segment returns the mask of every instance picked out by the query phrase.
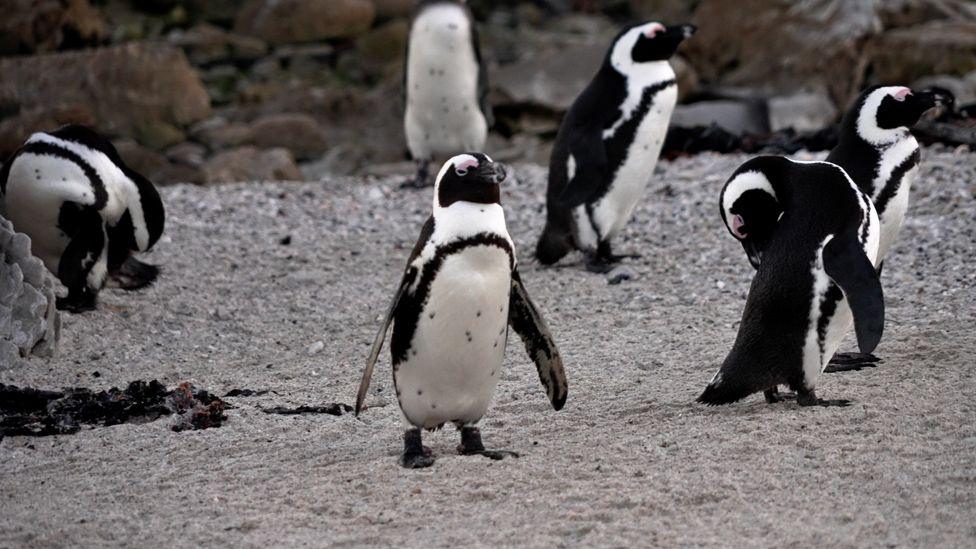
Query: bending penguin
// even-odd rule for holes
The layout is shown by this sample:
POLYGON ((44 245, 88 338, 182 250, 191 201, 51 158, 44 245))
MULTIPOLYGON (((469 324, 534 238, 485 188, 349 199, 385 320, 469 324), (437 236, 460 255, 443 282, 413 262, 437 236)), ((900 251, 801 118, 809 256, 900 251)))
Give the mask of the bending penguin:
POLYGON ((10 220, 17 231, 23 232, 31 238, 32 250, 68 290, 68 295, 57 299, 57 308, 77 312, 95 309, 97 295, 108 279, 124 289, 137 289, 152 283, 158 275, 158 268, 135 259, 132 254, 150 250, 163 233, 165 218, 163 204, 153 184, 126 165, 110 142, 89 128, 78 125, 67 125, 53 132, 33 134, 0 171, 0 213, 10 220))
POLYGON ((652 174, 657 162, 677 97, 675 74, 668 61, 683 40, 691 36, 696 30, 693 25, 665 26, 655 21, 628 27, 616 37, 595 77, 571 106, 562 123, 551 154, 547 198, 546 224, 537 245, 536 256, 544 264, 553 264, 575 248, 586 253, 590 270, 604 272, 610 269, 610 265, 625 256, 614 256, 609 242, 626 225, 652 174))
POLYGON ((860 351, 870 353, 881 338, 884 321, 883 293, 877 270, 880 231, 878 217, 869 197, 860 190, 840 167, 826 162, 796 162, 784 157, 764 156, 751 159, 736 170, 721 192, 720 211, 729 230, 749 250, 753 245, 763 250, 747 299, 735 343, 722 365, 697 401, 711 405, 728 404, 763 390, 768 403, 780 400, 777 385, 787 385, 795 391, 799 405, 845 405, 847 401, 826 401, 818 399, 815 392, 819 377, 853 322, 860 351))
POLYGON ((475 20, 464 0, 423 0, 416 6, 410 28, 406 56, 404 79, 405 112, 404 125, 408 147, 412 157, 417 163, 417 173, 409 186, 422 187, 429 185, 428 165, 437 156, 443 158, 464 150, 483 150, 492 116, 487 100, 488 85, 486 68, 481 57, 475 20))
POLYGON ((498 187, 505 178, 505 170, 484 154, 470 153, 456 156, 445 164, 436 177, 432 215, 427 221, 410 256, 403 277, 369 355, 357 396, 356 413, 360 412, 388 327, 393 324, 391 347, 394 383, 406 430, 401 464, 408 468, 428 467, 434 463, 433 455, 421 442, 421 429, 434 430, 451 421, 461 432, 460 454, 479 454, 498 460, 510 452, 486 451, 477 424, 486 412, 501 373, 509 326, 520 336, 556 411, 562 408, 568 394, 561 356, 542 316, 529 297, 519 275, 513 242, 507 231, 498 187))

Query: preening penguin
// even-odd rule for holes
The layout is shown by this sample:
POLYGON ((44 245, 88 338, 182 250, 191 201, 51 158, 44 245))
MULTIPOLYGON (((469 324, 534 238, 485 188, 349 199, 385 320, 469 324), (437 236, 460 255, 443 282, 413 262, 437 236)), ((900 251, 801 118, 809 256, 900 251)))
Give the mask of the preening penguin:
POLYGON ((58 299, 58 308, 76 312, 94 309, 98 293, 109 277, 122 288, 133 289, 148 285, 157 277, 158 269, 135 259, 132 254, 149 250, 159 239, 164 228, 165 216, 162 201, 151 182, 126 166, 110 142, 90 129, 80 125, 69 125, 49 133, 34 133, 0 171, 0 212, 11 221, 16 229, 31 237, 33 251, 68 289, 68 296, 58 299))
POLYGON ((627 223, 651 176, 656 165, 677 97, 675 74, 668 61, 682 41, 694 33, 696 27, 688 25, 666 27, 660 23, 653 22, 630 26, 616 37, 595 77, 570 107, 561 125, 551 154, 547 198, 547 223, 537 245, 536 255, 543 264, 555 263, 572 249, 579 249, 587 254, 589 269, 604 272, 622 256, 614 256, 609 242, 627 223))
POLYGON ((501 373, 509 325, 520 336, 556 411, 562 408, 567 396, 567 384, 560 354, 542 316, 529 297, 518 272, 514 246, 506 228, 499 187, 506 171, 484 154, 470 153, 456 156, 445 164, 436 177, 432 216, 427 220, 409 259, 400 284, 369 355, 357 397, 356 412, 361 411, 374 366, 391 322, 393 326, 391 350, 395 388, 406 428, 401 463, 407 468, 426 467, 435 462, 431 452, 421 444, 421 429, 433 430, 450 421, 461 431, 460 454, 479 454, 500 460, 506 453, 485 450, 476 424, 486 412, 501 373))
POLYGON ((749 250, 754 247, 762 251, 756 256, 758 267, 749 292, 735 343, 721 367, 697 401, 712 405, 732 403, 761 390, 769 402, 777 401, 776 386, 786 384, 796 391, 799 405, 847 403, 843 401, 827 402, 816 398, 815 389, 821 373, 848 330, 853 319, 860 351, 870 353, 880 340, 884 322, 883 292, 876 269, 880 233, 878 218, 871 201, 838 166, 824 162, 798 162, 782 157, 764 156, 751 159, 736 170, 721 192, 720 209, 728 229, 749 250))
POLYGON ((488 85, 486 68, 481 58, 476 23, 467 5, 461 0, 423 0, 416 6, 410 28, 404 73, 404 89, 405 107, 404 126, 409 150, 418 167, 412 186, 421 187, 428 185, 428 164, 435 156, 446 157, 465 150, 483 150, 491 120, 491 112, 487 100, 488 85))

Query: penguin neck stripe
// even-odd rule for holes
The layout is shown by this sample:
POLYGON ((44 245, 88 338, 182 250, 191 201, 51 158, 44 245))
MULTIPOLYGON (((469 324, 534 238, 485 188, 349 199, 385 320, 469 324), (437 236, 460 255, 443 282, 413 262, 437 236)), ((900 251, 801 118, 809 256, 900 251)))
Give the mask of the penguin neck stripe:
POLYGON ((875 207, 879 216, 883 214, 886 209, 888 204, 898 191, 902 184, 905 175, 908 171, 919 163, 920 157, 919 149, 917 149, 897 167, 894 169, 891 175, 875 201, 875 207))
POLYGON ((106 205, 108 197, 106 189, 104 184, 97 172, 94 168, 77 154, 69 149, 48 142, 40 141, 34 141, 27 144, 22 148, 20 152, 26 154, 33 154, 43 156, 52 156, 61 158, 76 164, 84 173, 89 180, 95 197, 95 202, 91 205, 95 210, 100 210, 106 205))

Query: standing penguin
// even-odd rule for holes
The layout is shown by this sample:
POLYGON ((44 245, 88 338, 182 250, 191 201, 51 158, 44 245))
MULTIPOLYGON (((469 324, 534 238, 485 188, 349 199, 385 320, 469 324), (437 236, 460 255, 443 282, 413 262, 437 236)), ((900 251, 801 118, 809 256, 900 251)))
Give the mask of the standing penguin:
POLYGON ((68 289, 68 295, 57 300, 57 308, 77 312, 94 309, 98 293, 109 276, 124 289, 137 289, 150 284, 158 274, 158 268, 138 261, 131 254, 149 250, 161 237, 165 219, 162 201, 151 182, 125 165, 112 143, 88 128, 78 125, 67 125, 53 132, 33 134, 0 171, 0 213, 10 220, 16 229, 31 237, 33 251, 68 289))
POLYGON ((622 257, 612 255, 610 241, 627 223, 651 176, 656 165, 677 97, 675 73, 668 61, 683 40, 691 36, 696 30, 693 25, 665 26, 654 21, 628 27, 615 38, 602 66, 592 81, 571 106, 562 123, 551 153, 547 198, 547 214, 546 225, 537 245, 536 256, 544 264, 553 264, 574 248, 587 253, 589 270, 604 272, 622 257))
POLYGON ((487 72, 481 57, 475 20, 465 2, 460 0, 423 0, 416 6, 410 28, 406 56, 404 79, 405 110, 404 125, 409 150, 417 165, 416 177, 408 185, 419 187, 429 186, 428 166, 435 156, 446 157, 464 150, 483 150, 491 120, 490 108, 487 102, 487 72))
POLYGON ((861 352, 870 353, 880 340, 884 322, 883 292, 876 269, 880 233, 878 218, 869 197, 861 191, 840 167, 826 162, 797 162, 783 157, 763 156, 748 161, 736 170, 721 193, 720 211, 728 228, 748 249, 758 243, 763 251, 749 292, 735 343, 723 364, 697 401, 711 405, 732 403, 761 390, 769 403, 778 401, 777 385, 787 384, 796 392, 799 405, 846 404, 846 401, 821 401, 814 392, 822 371, 853 323, 861 352), (773 232, 768 230, 771 221, 776 224, 773 232))
POLYGON ((445 164, 436 177, 432 215, 423 226, 419 239, 410 256, 404 275, 369 355, 357 397, 356 413, 360 413, 374 367, 391 321, 393 325, 391 348, 394 382, 406 430, 401 464, 408 468, 428 467, 435 462, 430 450, 421 444, 421 429, 434 430, 451 421, 461 432, 460 454, 478 454, 501 460, 508 452, 486 451, 476 424, 486 412, 501 374, 509 325, 521 337, 555 410, 560 410, 566 401, 567 387, 562 360, 544 320, 520 280, 513 243, 507 231, 498 187, 505 177, 505 170, 484 154, 470 153, 456 156, 445 164))

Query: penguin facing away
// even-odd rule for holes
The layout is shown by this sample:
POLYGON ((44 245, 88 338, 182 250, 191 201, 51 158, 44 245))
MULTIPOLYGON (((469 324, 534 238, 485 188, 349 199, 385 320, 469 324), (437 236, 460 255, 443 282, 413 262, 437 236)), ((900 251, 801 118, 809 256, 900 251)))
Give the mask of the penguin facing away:
POLYGON ((519 275, 513 242, 507 231, 498 187, 505 178, 505 170, 482 153, 467 153, 453 157, 443 166, 435 180, 433 209, 408 260, 404 275, 370 351, 357 396, 356 413, 360 412, 387 331, 392 323, 391 358, 395 388, 406 430, 401 464, 408 468, 428 467, 434 463, 432 452, 421 444, 421 429, 436 430, 449 421, 461 431, 460 454, 480 454, 497 460, 512 452, 485 451, 477 424, 486 412, 501 374, 509 326, 521 337, 555 411, 562 408, 568 394, 561 356, 542 316, 529 297, 519 275))
POLYGON ((590 270, 604 272, 623 257, 612 254, 610 241, 627 223, 651 176, 656 165, 677 97, 675 74, 668 61, 683 40, 695 33, 693 25, 665 26, 655 21, 627 27, 614 40, 601 67, 591 82, 573 103, 560 126, 550 158, 546 225, 537 245, 536 256, 544 264, 553 264, 575 248, 586 253, 590 270))
POLYGON ((735 343, 718 372, 697 400, 708 405, 729 404, 761 390, 769 403, 778 401, 777 385, 791 386, 800 405, 846 405, 847 401, 823 401, 814 394, 821 373, 853 322, 860 351, 870 353, 880 340, 884 322, 883 292, 876 269, 880 232, 878 218, 869 197, 858 188, 841 168, 826 162, 798 162, 783 157, 763 156, 751 159, 736 170, 723 189, 719 206, 727 227, 740 242, 753 239, 761 244, 761 259, 749 291, 735 343), (776 230, 768 231, 771 218, 776 230))
POLYGON ((53 132, 33 134, 0 171, 0 212, 12 222, 16 230, 23 232, 31 238, 33 251, 68 290, 68 295, 57 300, 57 308, 77 312, 95 308, 97 295, 108 279, 124 289, 137 289, 150 284, 158 276, 158 268, 135 259, 134 253, 147 251, 158 241, 164 229, 165 215, 161 199, 152 183, 126 165, 110 142, 89 128, 78 125, 67 125, 53 132))
POLYGON ((409 31, 403 80, 405 105, 404 126, 408 147, 412 157, 417 163, 417 173, 408 186, 420 187, 429 186, 428 165, 436 157, 449 157, 465 150, 483 150, 492 118, 487 99, 488 88, 487 71, 481 57, 476 23, 468 6, 461 0, 422 0, 415 8, 409 31))

